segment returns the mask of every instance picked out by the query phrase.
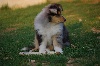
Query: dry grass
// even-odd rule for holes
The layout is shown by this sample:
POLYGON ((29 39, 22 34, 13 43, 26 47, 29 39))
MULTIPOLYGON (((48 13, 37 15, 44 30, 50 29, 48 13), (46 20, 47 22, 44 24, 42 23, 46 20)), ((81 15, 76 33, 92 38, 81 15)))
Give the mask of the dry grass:
POLYGON ((84 3, 86 3, 95 4, 100 2, 100 0, 80 0, 84 3))

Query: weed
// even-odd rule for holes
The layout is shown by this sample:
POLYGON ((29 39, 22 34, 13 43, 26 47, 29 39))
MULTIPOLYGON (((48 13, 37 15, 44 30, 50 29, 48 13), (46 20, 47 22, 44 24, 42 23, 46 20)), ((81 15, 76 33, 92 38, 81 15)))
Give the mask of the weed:
POLYGON ((0 10, 9 10, 10 9, 8 5, 8 4, 4 5, 0 8, 0 10))

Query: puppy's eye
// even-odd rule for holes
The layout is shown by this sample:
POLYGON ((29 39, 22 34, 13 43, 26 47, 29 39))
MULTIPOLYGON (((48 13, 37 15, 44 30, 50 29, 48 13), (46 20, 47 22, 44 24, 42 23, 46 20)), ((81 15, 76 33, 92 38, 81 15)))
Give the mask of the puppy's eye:
POLYGON ((54 13, 52 13, 48 15, 54 16, 57 14, 54 13))
POLYGON ((51 16, 55 16, 57 14, 53 13, 52 12, 51 16))
POLYGON ((56 15, 56 17, 60 17, 60 15, 56 15))

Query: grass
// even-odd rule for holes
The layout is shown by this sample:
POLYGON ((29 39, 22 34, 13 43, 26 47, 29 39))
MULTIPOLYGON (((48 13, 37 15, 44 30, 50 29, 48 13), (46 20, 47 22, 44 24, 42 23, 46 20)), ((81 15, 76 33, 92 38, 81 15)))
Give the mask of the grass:
POLYGON ((70 39, 72 46, 73 47, 68 47, 64 49, 64 54, 62 55, 39 55, 21 56, 19 55, 20 49, 25 46, 31 45, 33 44, 34 36, 34 30, 33 21, 36 16, 46 4, 44 4, 36 6, 32 6, 24 9, 20 9, 14 10, 8 9, 6 8, 0 9, 0 66, 29 66, 29 60, 36 60, 36 66, 44 66, 43 63, 47 63, 48 66, 66 66, 67 62, 72 58, 75 60, 72 64, 75 66, 99 66, 100 64, 99 60, 100 58, 100 39, 96 38, 100 36, 100 34, 93 33, 90 29, 94 27, 100 29, 100 3, 96 4, 86 4, 79 2, 67 3, 61 2, 62 6, 63 6, 64 10, 62 14, 66 17, 67 21, 65 24, 68 29, 70 33, 70 39))

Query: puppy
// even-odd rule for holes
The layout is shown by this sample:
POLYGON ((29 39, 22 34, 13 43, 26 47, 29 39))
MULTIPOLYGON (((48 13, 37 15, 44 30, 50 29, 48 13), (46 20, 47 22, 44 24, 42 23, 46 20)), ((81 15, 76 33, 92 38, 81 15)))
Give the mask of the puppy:
POLYGON ((69 46, 70 45, 69 40, 68 32, 64 24, 64 23, 66 20, 62 15, 61 13, 63 10, 62 6, 59 4, 50 4, 48 5, 44 8, 43 9, 36 17, 34 21, 34 28, 36 32, 35 37, 34 43, 35 47, 33 50, 34 51, 39 50, 39 53, 43 53, 44 54, 52 50, 53 50, 57 53, 63 53, 63 47, 69 46))

